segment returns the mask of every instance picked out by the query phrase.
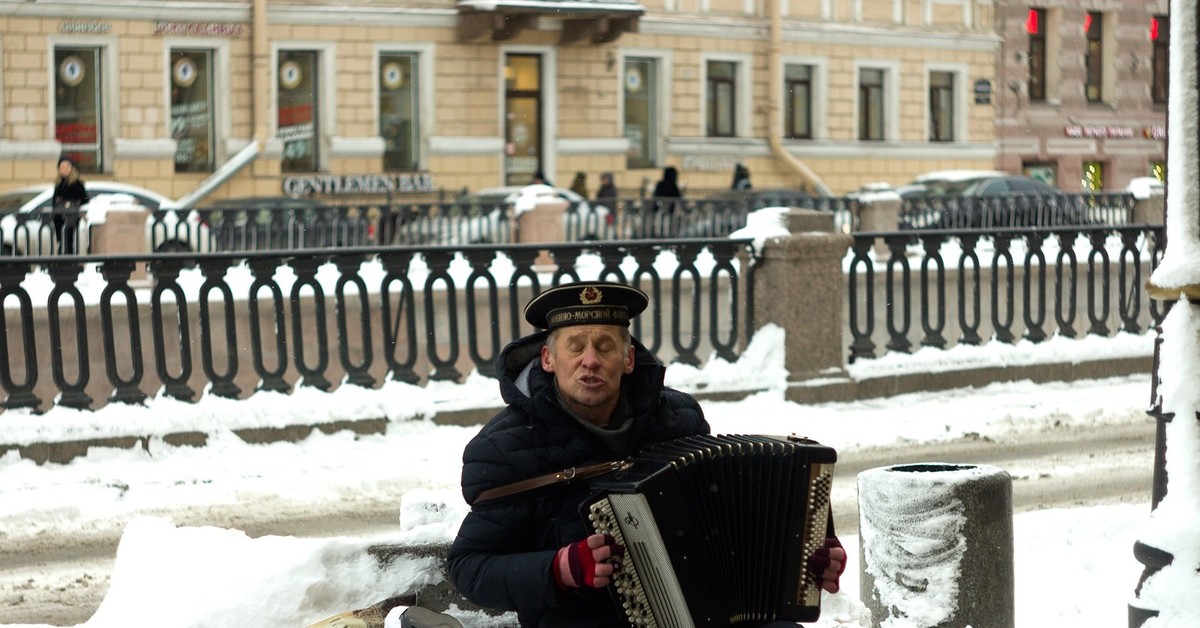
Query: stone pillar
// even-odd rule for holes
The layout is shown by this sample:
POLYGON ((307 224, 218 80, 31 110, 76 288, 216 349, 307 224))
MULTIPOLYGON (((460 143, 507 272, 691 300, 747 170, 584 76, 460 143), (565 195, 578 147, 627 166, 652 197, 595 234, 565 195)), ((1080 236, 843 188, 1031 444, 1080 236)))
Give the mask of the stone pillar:
MULTIPOLYGON (((515 215, 514 222, 514 241, 518 243, 559 243, 565 239, 565 212, 568 206, 567 202, 556 197, 539 197, 531 208, 518 204, 512 208, 515 215)), ((539 266, 552 265, 552 260, 548 253, 542 252, 534 263, 539 266)))
POLYGON ((858 475, 860 526, 860 599, 870 609, 873 627, 896 624, 918 628, 1014 628, 1015 618, 1011 476, 999 467, 937 463, 918 463, 871 469, 858 475))
POLYGON ((1141 224, 1160 225, 1164 224, 1165 196, 1160 190, 1145 197, 1140 197, 1135 200, 1133 215, 1132 220, 1133 224, 1141 224))
POLYGON ((789 374, 788 399, 807 400, 802 382, 812 378, 846 378, 845 365, 846 343, 842 340, 843 308, 846 292, 842 262, 853 240, 851 236, 835 231, 832 213, 806 209, 793 209, 784 214, 791 235, 766 239, 759 268, 755 270, 754 314, 756 327, 771 323, 785 329, 785 366, 789 374))
MULTIPOLYGON (((111 195, 98 198, 88 204, 87 217, 92 236, 90 251, 91 255, 144 255, 149 253, 146 224, 151 212, 131 199, 120 195, 111 195)), ((146 264, 137 264, 130 278, 130 282, 149 282, 146 264)))
MULTIPOLYGON (((893 192, 883 192, 864 195, 860 200, 854 232, 895 232, 898 228, 901 205, 901 196, 893 192)), ((890 257, 890 253, 885 242, 880 238, 875 245, 875 251, 877 259, 885 260, 890 257)))

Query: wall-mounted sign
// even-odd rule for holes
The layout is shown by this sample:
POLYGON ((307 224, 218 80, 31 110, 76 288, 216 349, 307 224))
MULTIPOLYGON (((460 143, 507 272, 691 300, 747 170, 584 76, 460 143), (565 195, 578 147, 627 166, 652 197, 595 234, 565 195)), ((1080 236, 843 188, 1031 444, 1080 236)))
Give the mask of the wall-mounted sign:
POLYGON ((1135 136, 1133 128, 1128 126, 1108 125, 1071 125, 1064 128, 1064 133, 1067 137, 1078 138, 1130 139, 1135 136))
POLYGON ((991 104, 992 89, 992 85, 990 81, 985 79, 980 79, 974 82, 974 100, 975 104, 991 104))
POLYGON ((72 87, 81 83, 86 73, 86 67, 82 59, 76 55, 70 55, 63 59, 59 66, 58 72, 61 82, 66 85, 72 87))
POLYGON ((189 57, 182 57, 173 63, 172 72, 172 77, 176 84, 182 87, 188 87, 192 85, 198 75, 197 67, 194 60, 189 57))
POLYGON ((97 21, 65 21, 60 24, 60 32, 72 34, 106 34, 110 32, 112 28, 111 24, 107 22, 97 21))
POLYGON ((708 155, 688 155, 683 157, 681 167, 686 171, 696 171, 717 172, 732 171, 739 160, 730 156, 708 155))
POLYGON ((279 70, 279 79, 280 85, 286 89, 294 89, 302 82, 304 75, 300 64, 293 60, 289 60, 281 64, 279 70))
POLYGON ((405 78, 404 70, 400 63, 396 62, 388 62, 383 67, 381 73, 381 81, 385 89, 394 90, 404 85, 406 76, 405 78))
POLYGON ((154 35, 225 37, 241 37, 245 32, 246 28, 244 24, 230 23, 196 22, 160 22, 155 23, 154 35))
POLYGON ((420 172, 411 173, 351 175, 299 175, 285 177, 282 182, 282 190, 287 196, 297 197, 315 195, 378 195, 433 192, 433 178, 431 174, 420 172))
POLYGON ((1167 127, 1164 125, 1155 125, 1151 126, 1143 127, 1143 134, 1146 138, 1154 140, 1163 140, 1167 139, 1167 127))

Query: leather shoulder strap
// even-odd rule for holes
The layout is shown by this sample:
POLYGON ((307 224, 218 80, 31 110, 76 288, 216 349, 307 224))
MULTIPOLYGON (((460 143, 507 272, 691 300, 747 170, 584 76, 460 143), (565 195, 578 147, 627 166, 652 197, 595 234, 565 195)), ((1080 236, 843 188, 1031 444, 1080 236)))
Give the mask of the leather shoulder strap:
POLYGON ((559 471, 515 482, 483 491, 470 505, 473 506, 551 485, 576 480, 588 479, 630 467, 630 462, 621 460, 604 462, 578 467, 572 467, 559 471))

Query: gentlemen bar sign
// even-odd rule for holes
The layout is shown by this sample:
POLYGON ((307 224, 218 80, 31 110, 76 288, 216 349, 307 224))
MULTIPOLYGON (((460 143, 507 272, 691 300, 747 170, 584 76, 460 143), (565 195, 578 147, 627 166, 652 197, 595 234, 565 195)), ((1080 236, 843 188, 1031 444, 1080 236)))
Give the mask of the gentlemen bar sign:
POLYGON ((394 174, 340 175, 304 175, 290 176, 283 179, 282 188, 285 194, 293 197, 313 195, 382 195, 433 192, 433 176, 427 173, 399 173, 394 174))

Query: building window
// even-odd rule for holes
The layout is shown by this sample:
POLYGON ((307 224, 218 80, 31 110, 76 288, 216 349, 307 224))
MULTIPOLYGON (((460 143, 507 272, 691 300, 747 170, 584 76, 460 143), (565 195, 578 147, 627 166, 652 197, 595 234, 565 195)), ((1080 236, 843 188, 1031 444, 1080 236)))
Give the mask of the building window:
POLYGON ((410 53, 382 53, 379 57, 379 113, 380 134, 384 141, 383 167, 385 171, 410 171, 418 169, 419 163, 418 88, 417 55, 410 53))
POLYGON ((934 71, 930 73, 929 98, 930 131, 929 140, 935 142, 948 142, 954 140, 955 114, 954 102, 955 98, 954 73, 946 71, 934 71))
POLYGON ((1153 102, 1157 104, 1166 104, 1168 99, 1169 69, 1169 50, 1170 20, 1169 16, 1154 16, 1151 21, 1151 30, 1150 35, 1153 43, 1152 62, 1152 78, 1151 93, 1153 102))
POLYGON ((1024 162, 1022 166, 1022 171, 1025 175, 1042 182, 1053 187, 1057 187, 1057 164, 1053 163, 1035 162, 1024 162))
POLYGON ((651 58, 631 58, 625 60, 624 85, 624 135, 629 144, 626 163, 627 168, 652 168, 658 165, 657 145, 658 129, 658 60, 651 58))
POLYGON ((171 136, 176 141, 175 168, 176 173, 212 172, 215 162, 215 131, 213 69, 213 51, 206 49, 173 49, 170 54, 170 84, 171 88, 170 119, 171 136))
POLYGON ((281 166, 282 172, 317 172, 319 164, 318 143, 319 134, 318 115, 318 51, 280 51, 278 60, 277 136, 283 141, 283 155, 281 166))
POLYGON ((1086 77, 1085 94, 1088 103, 1097 103, 1103 100, 1103 76, 1104 72, 1103 53, 1103 14, 1096 12, 1087 12, 1085 18, 1086 45, 1085 72, 1086 77))
POLYGON ((884 83, 885 71, 881 69, 869 68, 862 68, 859 72, 859 132, 858 136, 860 140, 881 141, 885 139, 884 111, 885 97, 884 83))
POLYGON ((786 127, 784 136, 791 139, 812 139, 813 95, 813 85, 814 67, 810 65, 797 65, 786 65, 785 71, 786 127))
POLYGON ((505 87, 505 100, 503 118, 505 122, 505 185, 526 185, 532 182, 536 174, 544 168, 544 137, 542 88, 543 84, 543 57, 539 54, 507 54, 503 71, 505 87))
POLYGON ((1046 101, 1047 59, 1046 20, 1046 10, 1034 8, 1028 10, 1026 28, 1029 39, 1028 58, 1028 94, 1031 101, 1046 101))
POLYGON ((733 137, 736 133, 736 83, 737 63, 730 61, 708 61, 707 66, 707 137, 733 137))
POLYGON ((103 171, 103 114, 100 82, 102 49, 98 47, 65 47, 57 47, 54 54, 55 72, 54 112, 55 116, 55 138, 61 143, 63 154, 75 160, 81 172, 95 173, 103 171))
POLYGON ((1093 192, 1098 192, 1104 189, 1104 166, 1102 162, 1096 161, 1084 161, 1081 183, 1084 191, 1093 192))
POLYGON ((1149 165, 1149 175, 1154 177, 1161 182, 1166 182, 1166 162, 1162 160, 1152 160, 1149 165))

